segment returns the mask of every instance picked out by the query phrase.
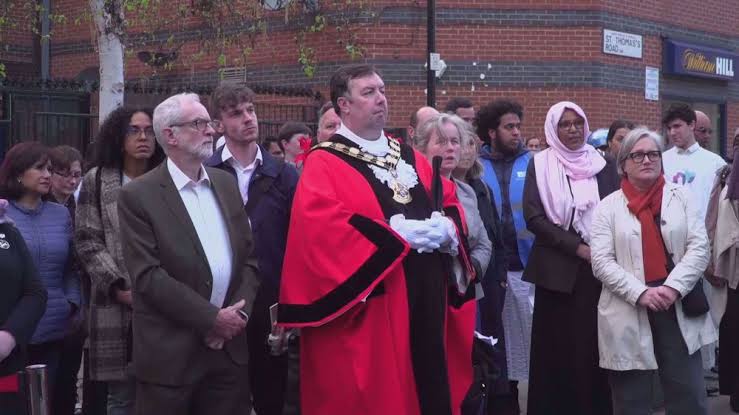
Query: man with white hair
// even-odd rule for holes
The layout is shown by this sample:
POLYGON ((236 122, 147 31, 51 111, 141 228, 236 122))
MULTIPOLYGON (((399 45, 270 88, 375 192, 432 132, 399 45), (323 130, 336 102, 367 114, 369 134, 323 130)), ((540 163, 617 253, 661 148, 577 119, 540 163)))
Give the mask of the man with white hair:
POLYGON ((154 110, 153 125, 157 139, 167 155, 166 162, 122 188, 118 203, 118 208, 126 265, 132 279, 133 299, 133 362, 136 379, 136 414, 172 413, 233 415, 250 413, 251 407, 246 365, 248 360, 245 328, 258 285, 252 251, 251 231, 235 179, 224 171, 203 167, 202 162, 211 155, 214 131, 209 114, 196 94, 178 94, 167 99, 154 110))

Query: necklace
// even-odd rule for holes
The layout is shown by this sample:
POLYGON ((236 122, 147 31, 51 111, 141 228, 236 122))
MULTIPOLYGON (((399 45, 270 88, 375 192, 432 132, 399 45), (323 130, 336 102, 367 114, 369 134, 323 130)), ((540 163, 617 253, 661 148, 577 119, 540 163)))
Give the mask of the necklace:
POLYGON ((402 183, 399 179, 397 168, 398 163, 401 157, 400 152, 400 145, 397 140, 388 137, 388 143, 391 150, 383 157, 379 157, 363 151, 356 147, 352 147, 339 143, 329 141, 320 143, 313 147, 324 148, 329 148, 369 164, 377 166, 388 171, 391 177, 391 179, 388 184, 393 193, 393 200, 402 204, 408 204, 413 200, 408 186, 402 183))

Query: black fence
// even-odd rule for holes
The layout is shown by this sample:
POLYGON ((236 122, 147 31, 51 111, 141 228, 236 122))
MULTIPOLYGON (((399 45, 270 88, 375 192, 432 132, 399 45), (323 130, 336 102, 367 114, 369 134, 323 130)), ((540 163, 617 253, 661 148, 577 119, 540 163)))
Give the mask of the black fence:
MULTIPOLYGON (((99 127, 98 115, 90 114, 90 93, 73 90, 47 90, 31 86, 4 88, 0 85, 2 96, 2 107, 0 113, 0 158, 14 144, 24 141, 39 141, 49 146, 68 145, 75 147, 85 154, 99 127)), ((285 122, 304 122, 315 134, 317 127, 321 101, 312 98, 296 99, 294 103, 259 103, 264 98, 271 99, 275 97, 257 97, 256 108, 260 126, 260 141, 269 136, 275 136, 285 122)), ((161 94, 147 94, 127 93, 125 105, 153 107, 168 96, 161 94)))
POLYGON ((84 153, 97 129, 97 116, 89 114, 89 94, 84 93, 36 90, 4 90, 2 94, 2 113, 0 121, 0 155, 13 145, 23 141, 39 141, 48 146, 54 146, 64 144, 77 148, 84 153))
POLYGON ((6 151, 9 146, 10 138, 10 132, 11 120, 7 119, 2 119, 4 120, 0 120, 0 160, 3 159, 6 151))
POLYGON ((315 134, 317 132, 318 118, 320 107, 318 103, 314 105, 273 104, 262 104, 256 103, 256 110, 259 121, 259 133, 260 141, 270 136, 276 137, 279 130, 284 123, 292 121, 305 123, 315 134))
POLYGON ((69 145, 78 149, 85 155, 92 138, 97 133, 98 123, 98 115, 78 113, 46 112, 34 112, 33 136, 38 138, 48 146, 69 145))

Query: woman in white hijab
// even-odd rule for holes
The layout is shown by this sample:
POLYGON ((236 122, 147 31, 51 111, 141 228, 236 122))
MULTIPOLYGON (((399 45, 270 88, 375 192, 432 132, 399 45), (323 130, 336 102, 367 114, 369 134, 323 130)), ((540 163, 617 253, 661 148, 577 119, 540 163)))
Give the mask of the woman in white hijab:
POLYGON ((606 415, 611 413, 610 393, 605 372, 598 367, 596 308, 601 289, 600 284, 593 276, 590 264, 590 225, 594 209, 602 198, 618 189, 618 176, 615 163, 611 157, 605 158, 585 141, 589 134, 589 128, 584 111, 573 102, 560 102, 549 109, 544 128, 549 148, 535 155, 528 167, 523 200, 527 227, 536 237, 522 278, 536 286, 532 331, 531 358, 529 380, 528 414, 606 415))

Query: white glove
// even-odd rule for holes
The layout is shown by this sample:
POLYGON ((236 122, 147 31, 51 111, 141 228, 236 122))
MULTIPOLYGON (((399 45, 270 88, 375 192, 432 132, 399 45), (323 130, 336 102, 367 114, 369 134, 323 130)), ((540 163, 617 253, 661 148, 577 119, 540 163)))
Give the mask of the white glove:
POLYGON ((11 354, 16 345, 15 337, 10 333, 6 331, 0 331, 0 363, 11 354))
POLYGON ((434 251, 441 246, 437 243, 431 241, 442 239, 441 230, 437 227, 432 226, 427 220, 414 220, 406 219, 401 213, 390 217, 390 226, 395 231, 414 249, 421 253, 434 251))
POLYGON ((439 211, 434 211, 431 216, 426 222, 437 231, 433 233, 434 236, 438 235, 438 238, 434 239, 433 236, 429 238, 431 242, 439 245, 442 252, 449 253, 453 255, 457 255, 459 242, 457 236, 456 228, 452 220, 444 216, 439 211))

